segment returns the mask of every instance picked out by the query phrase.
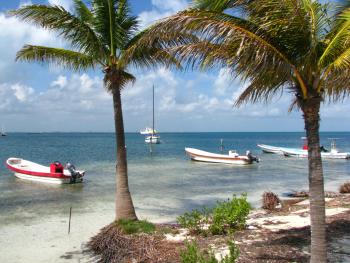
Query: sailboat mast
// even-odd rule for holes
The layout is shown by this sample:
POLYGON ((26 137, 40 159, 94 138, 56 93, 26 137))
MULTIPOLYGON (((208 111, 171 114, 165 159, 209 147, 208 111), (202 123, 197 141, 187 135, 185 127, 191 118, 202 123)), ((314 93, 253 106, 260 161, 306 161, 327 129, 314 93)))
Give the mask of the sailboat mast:
POLYGON ((152 126, 152 133, 154 136, 154 84, 153 87, 153 95, 152 102, 153 106, 152 109, 153 107, 152 118, 152 123, 153 121, 152 126))

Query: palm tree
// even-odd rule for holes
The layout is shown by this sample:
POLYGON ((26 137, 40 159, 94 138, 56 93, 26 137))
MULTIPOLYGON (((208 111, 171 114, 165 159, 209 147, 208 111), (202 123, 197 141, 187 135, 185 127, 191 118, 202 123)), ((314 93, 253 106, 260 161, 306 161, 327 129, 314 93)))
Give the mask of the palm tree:
POLYGON ((140 41, 144 45, 156 38, 164 37, 169 33, 191 34, 199 38, 189 43, 168 43, 164 45, 179 61, 195 68, 208 69, 222 66, 230 68, 233 76, 238 77, 250 83, 234 104, 239 105, 246 102, 268 101, 276 94, 287 90, 295 94, 291 107, 298 107, 303 114, 308 143, 309 182, 311 226, 311 262, 326 262, 325 209, 323 171, 321 158, 319 137, 320 107, 325 100, 332 102, 343 98, 350 93, 350 6, 349 1, 342 5, 322 4, 315 0, 195 0, 194 7, 167 18, 154 25, 140 41))
POLYGON ((177 63, 166 51, 162 51, 156 41, 147 46, 138 47, 134 44, 146 31, 137 33, 138 23, 137 19, 130 14, 130 10, 127 0, 91 0, 91 9, 81 0, 74 0, 74 12, 72 13, 59 6, 33 5, 26 6, 10 12, 14 15, 25 21, 33 23, 46 29, 54 31, 70 45, 69 49, 41 46, 25 45, 17 54, 16 59, 27 61, 59 65, 76 71, 99 67, 104 71, 104 85, 107 91, 112 94, 114 110, 114 120, 117 145, 116 149, 117 161, 116 168, 117 172, 116 193, 116 219, 137 219, 128 184, 127 159, 121 97, 121 90, 129 83, 135 81, 135 77, 127 71, 129 66, 144 66, 148 67, 158 64, 170 65, 177 63))

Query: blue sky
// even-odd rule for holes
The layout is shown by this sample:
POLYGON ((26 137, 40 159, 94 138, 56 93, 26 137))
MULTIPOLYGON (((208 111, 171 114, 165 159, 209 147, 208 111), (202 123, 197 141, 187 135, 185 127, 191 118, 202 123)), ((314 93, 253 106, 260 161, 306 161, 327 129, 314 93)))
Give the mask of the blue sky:
MULTIPOLYGON (((24 1, 0 0, 0 126, 4 126, 7 131, 35 132, 44 131, 114 131, 111 96, 104 91, 102 84, 102 75, 99 70, 75 73, 59 68, 13 61, 16 53, 24 44, 32 44, 63 47, 64 43, 52 33, 22 22, 6 15, 6 11, 27 3, 59 4, 70 10, 72 0, 40 0, 24 1)), ((122 95, 124 111, 125 131, 133 132, 151 124, 151 90, 154 83, 156 90, 156 127, 163 132, 176 131, 180 132, 193 131, 302 131, 304 127, 300 112, 287 113, 292 95, 286 93, 282 96, 278 96, 268 104, 250 104, 240 108, 233 108, 233 101, 244 88, 246 84, 231 79, 225 68, 209 72, 180 72, 163 68, 152 70, 130 70, 137 78, 137 82, 124 90, 122 95)), ((142 28, 159 19, 175 13, 189 5, 187 0, 130 0, 134 14, 139 16, 142 28)), ((342 131, 350 131, 349 99, 341 103, 322 106, 322 115, 321 130, 342 131)))

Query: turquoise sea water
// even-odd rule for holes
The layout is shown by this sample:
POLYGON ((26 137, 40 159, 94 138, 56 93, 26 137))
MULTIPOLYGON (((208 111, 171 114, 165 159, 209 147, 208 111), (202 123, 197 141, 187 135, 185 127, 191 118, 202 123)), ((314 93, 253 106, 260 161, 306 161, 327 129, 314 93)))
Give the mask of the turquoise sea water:
MULTIPOLYGON (((253 205, 259 206, 261 194, 268 189, 281 195, 292 190, 308 189, 307 171, 307 160, 290 158, 271 154, 262 154, 255 145, 259 143, 291 147, 299 147, 302 143, 300 139, 302 133, 161 133, 162 144, 154 145, 151 155, 149 145, 145 145, 143 136, 135 133, 128 133, 126 137, 128 154, 130 187, 138 215, 142 218, 155 219, 163 221, 174 221, 176 217, 185 211, 205 205, 209 206, 220 200, 228 198, 234 194, 246 192, 253 205), (192 147, 219 153, 220 139, 224 140, 225 150, 236 149, 242 154, 248 149, 261 158, 261 163, 250 166, 235 166, 220 164, 201 163, 190 161, 184 152, 184 147, 192 147)), ((0 217, 0 225, 16 223, 17 220, 24 221, 54 214, 67 214, 67 209, 72 205, 75 212, 86 213, 107 209, 114 209, 115 187, 115 139, 112 133, 11 133, 7 136, 0 138, 0 217), (72 162, 77 168, 86 170, 85 182, 81 184, 57 186, 31 182, 18 179, 5 167, 5 160, 9 157, 19 157, 43 164, 48 164, 53 161, 72 162)), ((337 190, 340 184, 350 179, 350 160, 330 160, 324 162, 326 190, 337 190)), ((350 133, 326 132, 321 134, 321 140, 324 147, 329 147, 329 137, 338 137, 338 148, 344 151, 350 151, 350 133)))

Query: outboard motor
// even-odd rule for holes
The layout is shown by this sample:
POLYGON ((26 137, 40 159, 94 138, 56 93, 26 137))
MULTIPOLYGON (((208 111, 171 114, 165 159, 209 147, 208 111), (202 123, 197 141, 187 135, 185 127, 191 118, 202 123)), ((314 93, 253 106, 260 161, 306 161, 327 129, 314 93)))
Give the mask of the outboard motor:
POLYGON ((254 157, 248 149, 246 152, 246 156, 250 159, 248 160, 251 160, 251 162, 255 162, 254 161, 258 163, 259 163, 260 159, 255 156, 254 157))
POLYGON ((74 165, 68 162, 67 162, 65 166, 65 167, 71 174, 70 184, 71 183, 75 183, 77 178, 80 176, 80 173, 76 171, 76 169, 74 165))

